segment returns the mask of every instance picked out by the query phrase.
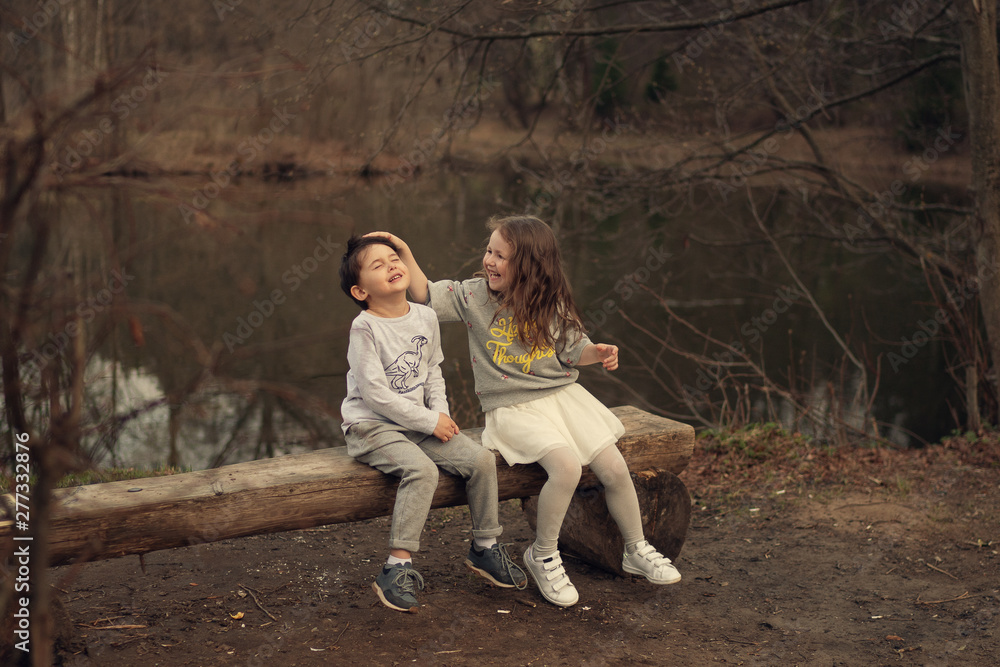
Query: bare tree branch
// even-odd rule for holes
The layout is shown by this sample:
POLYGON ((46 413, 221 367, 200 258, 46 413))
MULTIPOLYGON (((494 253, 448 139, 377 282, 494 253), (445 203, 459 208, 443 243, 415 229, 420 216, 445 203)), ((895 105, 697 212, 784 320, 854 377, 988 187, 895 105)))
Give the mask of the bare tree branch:
POLYGON ((472 32, 443 26, 453 15, 446 16, 443 20, 428 21, 409 16, 375 5, 372 8, 396 20, 426 28, 433 28, 441 32, 472 40, 525 40, 542 37, 570 36, 575 37, 584 37, 631 34, 676 32, 694 29, 706 29, 750 18, 780 9, 806 3, 813 0, 775 0, 739 13, 734 13, 727 10, 714 17, 682 21, 642 24, 634 24, 588 28, 536 29, 509 33, 500 31, 472 32))

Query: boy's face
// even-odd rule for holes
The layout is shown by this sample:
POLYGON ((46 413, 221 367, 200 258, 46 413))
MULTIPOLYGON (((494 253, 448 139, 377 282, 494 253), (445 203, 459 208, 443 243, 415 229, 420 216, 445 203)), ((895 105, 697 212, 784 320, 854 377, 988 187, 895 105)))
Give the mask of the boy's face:
POLYGON ((361 301, 367 300, 370 307, 374 304, 397 298, 401 295, 405 300, 405 293, 411 281, 406 267, 392 248, 383 244, 374 244, 361 250, 361 267, 357 284, 351 288, 352 296, 361 301))

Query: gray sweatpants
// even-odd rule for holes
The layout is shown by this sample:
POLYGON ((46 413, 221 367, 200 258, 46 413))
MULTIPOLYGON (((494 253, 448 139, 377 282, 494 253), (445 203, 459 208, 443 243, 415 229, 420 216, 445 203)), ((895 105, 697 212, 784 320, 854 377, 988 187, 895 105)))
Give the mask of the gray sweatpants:
POLYGON ((388 474, 400 477, 390 529, 389 548, 415 552, 419 550, 421 533, 427 518, 438 481, 438 468, 464 478, 475 538, 497 538, 502 532, 498 519, 498 491, 494 453, 476 443, 461 432, 445 444, 433 436, 409 430, 396 424, 374 421, 366 421, 351 425, 345 436, 349 454, 357 460, 388 474))

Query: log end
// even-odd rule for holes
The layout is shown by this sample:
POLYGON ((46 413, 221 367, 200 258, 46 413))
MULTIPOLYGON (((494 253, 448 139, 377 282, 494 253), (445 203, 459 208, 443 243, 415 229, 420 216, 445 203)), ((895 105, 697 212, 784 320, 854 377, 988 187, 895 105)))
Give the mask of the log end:
MULTIPOLYGON (((578 489, 568 511, 560 533, 559 546, 561 550, 597 567, 621 576, 627 576, 621 567, 624 546, 620 531, 608 512, 604 488, 599 486, 578 489)), ((686 486, 677 476, 669 472, 656 470, 632 474, 639 502, 645 539, 664 555, 673 560, 678 557, 683 546, 690 521, 692 502, 686 486)), ((536 529, 537 497, 523 500, 522 506, 532 531, 536 529)))

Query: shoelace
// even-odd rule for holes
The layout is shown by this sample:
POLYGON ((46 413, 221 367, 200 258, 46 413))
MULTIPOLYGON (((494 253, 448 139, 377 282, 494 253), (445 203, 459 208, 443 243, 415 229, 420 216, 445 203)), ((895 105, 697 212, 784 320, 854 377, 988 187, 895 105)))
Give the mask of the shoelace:
POLYGON ((497 543, 490 548, 497 552, 501 564, 514 583, 516 590, 524 590, 527 585, 527 575, 510 557, 506 549, 506 545, 497 543), (515 570, 521 574, 521 583, 518 585, 518 578, 513 575, 515 570))
POLYGON ((397 570, 390 584, 397 586, 404 593, 415 594, 414 585, 416 581, 417 589, 422 591, 424 588, 424 581, 422 576, 417 571, 407 568, 396 568, 397 570))

